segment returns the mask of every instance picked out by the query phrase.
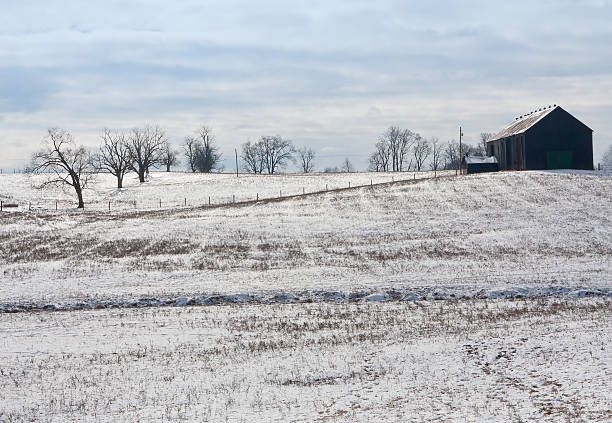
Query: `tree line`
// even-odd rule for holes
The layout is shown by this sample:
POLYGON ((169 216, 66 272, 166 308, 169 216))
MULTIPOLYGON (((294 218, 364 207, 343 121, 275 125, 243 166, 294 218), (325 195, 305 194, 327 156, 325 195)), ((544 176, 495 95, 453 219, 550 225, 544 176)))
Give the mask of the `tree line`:
POLYGON ((419 171, 424 170, 428 163, 431 170, 452 169, 459 169, 460 155, 486 155, 486 142, 492 135, 488 133, 481 133, 479 145, 474 146, 463 142, 460 150, 459 142, 452 140, 442 144, 436 136, 428 139, 413 131, 395 126, 391 126, 380 136, 375 146, 375 150, 369 157, 369 170, 377 172, 400 171, 414 170, 419 171))
MULTIPOLYGON (((90 181, 93 172, 108 172, 116 178, 117 188, 122 188, 125 175, 131 171, 136 173, 142 184, 151 168, 164 168, 168 171, 180 163, 180 151, 171 146, 164 130, 158 126, 145 126, 127 131, 104 129, 101 135, 101 144, 94 153, 81 146, 77 146, 72 135, 67 131, 60 128, 48 129, 42 149, 34 154, 27 171, 53 175, 39 187, 54 184, 67 185, 74 188, 80 209, 84 207, 83 190, 90 181)), ((391 171, 424 170, 427 162, 432 170, 459 168, 459 145, 455 140, 441 144, 437 138, 426 139, 416 132, 391 125, 379 138, 375 145, 375 150, 369 157, 369 171, 391 171)), ((305 146, 296 149, 292 141, 279 135, 266 135, 254 142, 249 141, 241 145, 242 170, 255 174, 274 174, 283 170, 291 161, 304 173, 313 172, 316 155, 313 149, 305 146)), ((192 172, 214 172, 223 170, 222 156, 216 144, 216 139, 210 127, 204 125, 192 136, 185 137, 182 147, 187 167, 192 172)), ((485 154, 486 141, 491 135, 483 132, 479 146, 463 145, 463 155, 485 154)), ((347 156, 340 167, 325 168, 324 172, 353 172, 355 168, 347 156)))

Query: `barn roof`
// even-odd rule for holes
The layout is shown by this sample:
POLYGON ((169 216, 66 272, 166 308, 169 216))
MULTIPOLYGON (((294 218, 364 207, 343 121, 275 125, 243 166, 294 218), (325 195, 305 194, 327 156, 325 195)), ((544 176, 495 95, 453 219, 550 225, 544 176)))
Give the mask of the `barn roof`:
POLYGON ((508 125, 499 132, 490 138, 487 142, 496 140, 519 134, 523 133, 529 129, 554 110, 560 107, 555 105, 554 107, 550 107, 538 110, 522 116, 508 125))

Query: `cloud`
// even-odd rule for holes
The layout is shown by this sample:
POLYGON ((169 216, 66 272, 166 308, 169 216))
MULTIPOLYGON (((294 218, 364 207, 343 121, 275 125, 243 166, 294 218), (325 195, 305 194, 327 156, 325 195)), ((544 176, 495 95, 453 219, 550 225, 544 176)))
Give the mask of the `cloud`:
POLYGON ((250 2, 231 0, 219 4, 199 1, 166 2, 110 1, 103 4, 53 0, 45 3, 9 2, 0 18, 0 130, 25 144, 48 126, 67 126, 86 144, 96 145, 101 127, 129 127, 146 123, 162 123, 176 143, 204 122, 213 125, 228 151, 263 134, 278 133, 316 148, 334 147, 338 154, 359 154, 365 158, 379 133, 390 125, 401 125, 442 140, 454 138, 458 124, 465 125, 468 137, 483 131, 495 131, 518 113, 554 102, 580 114, 596 131, 596 152, 605 143, 612 126, 601 110, 609 110, 612 102, 605 94, 612 78, 612 60, 608 51, 612 34, 607 22, 612 14, 611 2, 601 1, 518 1, 508 5, 474 0, 465 2, 343 1, 250 2))

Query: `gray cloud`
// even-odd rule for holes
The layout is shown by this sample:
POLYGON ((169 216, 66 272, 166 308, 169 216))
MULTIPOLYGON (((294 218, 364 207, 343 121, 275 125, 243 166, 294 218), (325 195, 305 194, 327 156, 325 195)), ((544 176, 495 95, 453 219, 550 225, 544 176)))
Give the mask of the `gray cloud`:
POLYGON ((571 112, 577 111, 596 131, 596 154, 612 141, 612 126, 605 114, 612 102, 600 92, 612 86, 612 58, 609 49, 612 4, 608 1, 519 1, 506 5, 483 1, 451 2, 360 1, 342 2, 305 1, 223 2, 107 2, 103 4, 53 0, 41 5, 37 2, 11 2, 0 17, 0 131, 23 143, 52 125, 65 125, 87 144, 97 143, 97 132, 104 126, 127 127, 147 122, 163 123, 176 142, 204 121, 214 125, 229 151, 246 140, 268 132, 279 133, 319 148, 336 148, 335 154, 357 154, 365 157, 376 137, 388 125, 401 124, 445 140, 453 137, 460 121, 475 140, 479 131, 493 131, 515 115, 541 105, 561 102, 571 112))

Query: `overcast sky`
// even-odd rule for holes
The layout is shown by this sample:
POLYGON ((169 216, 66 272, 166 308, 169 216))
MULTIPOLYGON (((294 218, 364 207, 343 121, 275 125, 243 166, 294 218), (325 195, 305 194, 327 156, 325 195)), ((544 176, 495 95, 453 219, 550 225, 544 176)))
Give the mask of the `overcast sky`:
POLYGON ((160 124, 176 146, 203 124, 212 126, 222 151, 229 159, 240 144, 266 134, 278 134, 293 140, 296 145, 309 145, 318 153, 317 168, 338 165, 346 155, 363 170, 378 135, 393 124, 445 141, 456 137, 462 124, 467 142, 475 142, 480 132, 496 132, 519 115, 549 104, 559 104, 594 130, 595 162, 612 142, 612 0, 473 1, 222 1, 30 1, 4 0, 0 22, 0 168, 22 167, 39 145, 47 127, 59 126, 72 132, 79 143, 96 147, 102 128, 125 129, 146 124, 160 124))

